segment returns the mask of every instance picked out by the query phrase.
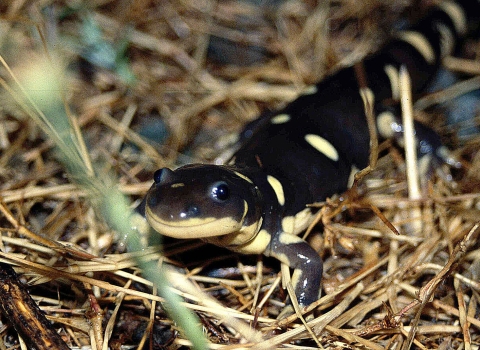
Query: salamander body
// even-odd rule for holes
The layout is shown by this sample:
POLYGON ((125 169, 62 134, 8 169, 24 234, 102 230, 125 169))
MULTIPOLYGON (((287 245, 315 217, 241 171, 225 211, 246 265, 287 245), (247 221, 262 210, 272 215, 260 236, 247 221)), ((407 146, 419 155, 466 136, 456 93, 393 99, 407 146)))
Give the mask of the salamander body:
MULTIPOLYGON (((152 227, 161 234, 177 238, 197 238, 244 254, 262 254, 276 258, 293 269, 292 281, 299 304, 304 307, 319 298, 321 289, 322 261, 318 253, 306 242, 297 236, 310 222, 313 213, 307 204, 324 200, 331 195, 345 191, 353 168, 361 169, 368 165, 370 141, 363 100, 359 91, 360 85, 354 67, 348 67, 328 77, 311 88, 283 109, 263 116, 246 126, 241 136, 241 145, 228 164, 219 166, 198 164, 184 166, 172 171, 166 167, 154 173, 154 182, 140 209, 152 227)), ((413 93, 420 92, 438 68, 441 58, 453 52, 457 41, 480 23, 480 3, 476 0, 458 2, 446 1, 437 6, 421 21, 407 30, 397 33, 391 41, 376 54, 366 59, 362 63, 366 87, 374 95, 377 127, 381 137, 401 138, 403 130, 398 114, 385 101, 398 100, 398 72, 401 66, 405 67, 412 78, 413 93)), ((449 161, 437 135, 424 126, 417 124, 417 139, 420 155, 449 161)))

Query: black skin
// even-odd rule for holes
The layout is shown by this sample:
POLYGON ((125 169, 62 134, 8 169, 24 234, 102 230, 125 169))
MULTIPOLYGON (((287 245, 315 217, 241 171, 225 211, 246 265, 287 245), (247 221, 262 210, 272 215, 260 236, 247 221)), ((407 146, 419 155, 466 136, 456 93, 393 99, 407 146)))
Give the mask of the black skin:
MULTIPOLYGON (((258 248, 255 252, 274 257, 287 264, 293 269, 297 282, 294 286, 299 304, 305 306, 315 301, 320 295, 323 264, 319 254, 306 242, 283 231, 282 219, 295 215, 306 208, 307 204, 324 200, 334 194, 343 192, 347 189, 350 172, 353 165, 360 169, 368 165, 370 141, 363 101, 359 93, 360 86, 369 88, 375 97, 375 110, 378 114, 390 108, 399 127, 392 132, 396 139, 404 138, 397 106, 392 105, 392 91, 390 78, 384 69, 389 66, 397 70, 404 66, 411 75, 413 94, 421 92, 437 70, 441 58, 443 38, 438 28, 449 28, 454 37, 459 37, 453 22, 444 12, 436 8, 432 12, 409 30, 419 32, 431 43, 433 61, 423 56, 417 47, 399 39, 393 40, 376 54, 366 59, 362 65, 363 79, 357 79, 358 71, 351 67, 343 69, 317 84, 315 93, 302 95, 283 109, 266 115, 247 125, 240 138, 241 142, 239 149, 233 156, 228 168, 250 179, 253 185, 246 180, 228 184, 229 188, 219 188, 219 196, 246 196, 249 210, 248 223, 262 222, 259 232, 266 232, 271 241, 265 244, 261 234, 253 237, 251 243, 258 248), (320 137, 333 148, 338 157, 333 156, 317 145, 313 145, 304 138, 307 133, 320 137), (277 194, 268 179, 271 175, 280 182, 285 201, 281 204, 277 194), (272 119, 279 115, 287 115, 289 120, 279 123, 272 123, 272 119)), ((164 185, 170 189, 171 185, 164 179, 175 174, 181 177, 175 181, 188 183, 197 181, 193 191, 183 191, 194 196, 204 196, 195 192, 202 180, 206 181, 205 186, 220 180, 228 182, 219 170, 220 179, 198 174, 208 166, 209 172, 215 172, 215 166, 196 165, 174 171, 165 169, 155 174, 155 183, 138 210, 144 215, 146 207, 155 207, 159 202, 173 198, 162 196, 160 189, 164 185)), ((442 146, 439 138, 434 132, 422 125, 416 124, 419 156, 430 155, 443 161, 442 146)), ((171 204, 184 209, 185 217, 201 218, 205 204, 200 201, 193 207, 188 197, 175 197, 177 202, 171 204)), ((466 7, 467 22, 471 29, 478 29, 480 21, 480 3, 475 0, 466 0, 459 2, 466 7)), ((217 210, 210 217, 218 218, 227 217, 236 219, 241 216, 242 201, 236 201, 234 207, 225 207, 225 211, 217 210)), ((239 252, 252 252, 242 247, 229 245, 229 240, 216 239, 211 242, 239 252)))

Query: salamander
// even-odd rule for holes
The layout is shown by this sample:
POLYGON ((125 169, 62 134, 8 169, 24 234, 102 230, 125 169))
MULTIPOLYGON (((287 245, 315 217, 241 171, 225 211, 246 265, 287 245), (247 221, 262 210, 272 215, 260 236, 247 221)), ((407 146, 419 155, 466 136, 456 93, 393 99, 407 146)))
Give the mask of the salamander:
MULTIPOLYGON (((286 264, 293 270, 292 282, 299 305, 305 307, 320 297, 323 264, 319 254, 297 234, 305 230, 312 217, 312 210, 307 204, 322 201, 335 194, 346 191, 352 168, 362 169, 369 164, 370 138, 362 99, 354 67, 347 67, 331 75, 308 89, 295 100, 282 109, 262 116, 246 126, 241 135, 241 145, 226 165, 192 164, 173 170, 166 168, 155 171, 154 182, 139 209, 153 229, 163 235, 181 239, 196 238, 244 254, 262 254, 273 257, 286 264)), ((398 114, 386 101, 398 99, 398 72, 401 66, 405 67, 411 76, 413 93, 421 92, 437 69, 442 58, 452 53, 458 40, 480 24, 480 3, 476 0, 465 0, 460 2, 445 1, 434 7, 421 21, 407 29, 399 32, 377 53, 365 59, 362 64, 368 88, 375 98, 376 121, 380 137, 402 138, 403 129, 398 114)), ((447 155, 446 149, 433 131, 417 123, 416 132, 419 155, 454 163, 447 155)))

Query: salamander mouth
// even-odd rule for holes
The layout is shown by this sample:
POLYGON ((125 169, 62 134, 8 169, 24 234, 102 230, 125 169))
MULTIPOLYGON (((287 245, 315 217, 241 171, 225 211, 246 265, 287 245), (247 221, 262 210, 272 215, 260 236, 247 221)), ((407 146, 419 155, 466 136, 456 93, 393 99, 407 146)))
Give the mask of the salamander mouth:
POLYGON ((177 221, 168 221, 161 218, 152 212, 152 210, 147 206, 145 214, 148 221, 152 228, 161 234, 171 237, 181 239, 186 239, 201 238, 225 235, 240 230, 243 224, 243 217, 240 222, 230 217, 218 218, 211 217, 203 218, 192 218, 187 220, 177 221))

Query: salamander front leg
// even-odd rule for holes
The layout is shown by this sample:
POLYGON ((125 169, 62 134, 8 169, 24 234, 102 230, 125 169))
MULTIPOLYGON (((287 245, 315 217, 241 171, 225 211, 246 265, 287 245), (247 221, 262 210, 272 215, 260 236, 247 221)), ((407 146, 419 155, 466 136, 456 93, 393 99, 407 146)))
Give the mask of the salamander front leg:
MULTIPOLYGON (((301 307, 307 306, 315 301, 320 297, 321 291, 321 281, 323 270, 323 261, 315 250, 304 240, 292 234, 281 232, 273 237, 269 248, 265 255, 274 257, 287 265, 294 270, 292 277, 292 282, 298 302, 301 307)), ((282 312, 281 316, 289 313, 282 312)))

